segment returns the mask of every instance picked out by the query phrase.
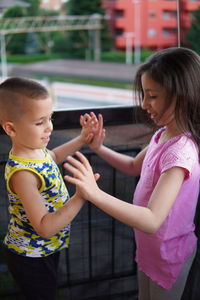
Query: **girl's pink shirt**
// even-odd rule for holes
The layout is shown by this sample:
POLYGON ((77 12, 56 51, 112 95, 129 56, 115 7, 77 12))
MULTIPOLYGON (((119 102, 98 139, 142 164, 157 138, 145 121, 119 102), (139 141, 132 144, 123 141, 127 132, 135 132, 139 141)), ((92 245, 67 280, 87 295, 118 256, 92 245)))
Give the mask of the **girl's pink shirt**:
POLYGON ((196 245, 197 238, 194 233, 195 226, 193 222, 199 191, 200 170, 199 157, 197 146, 191 138, 191 134, 184 134, 174 137, 167 141, 160 144, 158 142, 160 135, 164 128, 160 128, 153 136, 149 145, 142 168, 140 180, 136 188, 133 200, 134 204, 146 207, 157 182, 161 174, 165 171, 173 167, 182 167, 185 171, 185 179, 182 185, 176 200, 167 218, 159 229, 155 234, 147 234, 135 229, 135 235, 137 247, 136 255, 136 259, 139 269, 142 271, 154 281, 166 289, 170 289, 176 280, 185 260, 191 255, 196 245))

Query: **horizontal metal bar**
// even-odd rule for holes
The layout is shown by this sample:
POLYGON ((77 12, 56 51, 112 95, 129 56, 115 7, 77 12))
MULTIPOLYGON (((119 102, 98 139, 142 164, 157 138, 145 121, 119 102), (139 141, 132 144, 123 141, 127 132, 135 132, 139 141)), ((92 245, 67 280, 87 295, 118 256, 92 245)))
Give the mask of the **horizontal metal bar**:
POLYGON ((88 16, 67 16, 45 17, 37 17, 7 18, 0 18, 0 34, 12 34, 30 32, 58 31, 61 30, 98 30, 102 29, 101 20, 103 16, 96 14, 88 16))

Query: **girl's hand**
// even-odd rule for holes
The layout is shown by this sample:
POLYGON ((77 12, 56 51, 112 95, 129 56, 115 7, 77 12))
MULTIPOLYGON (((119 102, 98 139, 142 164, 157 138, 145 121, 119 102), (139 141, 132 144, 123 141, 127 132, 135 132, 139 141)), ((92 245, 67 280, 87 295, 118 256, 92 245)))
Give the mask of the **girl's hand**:
MULTIPOLYGON (((103 118, 101 114, 99 114, 98 117, 98 121, 95 125, 94 131, 93 132, 93 136, 90 142, 89 143, 89 147, 95 152, 97 152, 103 143, 103 142, 105 138, 105 129, 103 127, 103 118)), ((92 111, 90 114, 91 117, 96 117, 94 113, 92 111)), ((96 119, 97 121, 97 118, 96 119)))
POLYGON ((96 180, 98 180, 100 176, 99 174, 94 174, 92 170, 92 168, 88 161, 84 155, 77 151, 76 153, 75 153, 79 160, 76 159, 71 156, 67 156, 67 161, 70 163, 65 163, 64 166, 74 177, 73 177, 66 175, 64 177, 65 180, 75 185, 76 185, 77 192, 79 196, 86 200, 89 200, 95 196, 93 195, 97 195, 100 190, 97 184, 96 185, 96 180))
POLYGON ((98 121, 95 114, 87 114, 87 113, 82 116, 80 116, 80 124, 82 127, 81 133, 80 135, 83 144, 87 144, 90 143, 94 135, 94 133, 97 129, 98 123, 98 121))

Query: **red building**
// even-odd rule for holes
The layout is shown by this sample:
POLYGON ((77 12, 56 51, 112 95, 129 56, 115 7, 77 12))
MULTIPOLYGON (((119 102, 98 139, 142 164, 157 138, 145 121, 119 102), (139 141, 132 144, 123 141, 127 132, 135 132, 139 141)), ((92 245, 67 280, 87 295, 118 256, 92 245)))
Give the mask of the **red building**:
POLYGON ((200 0, 104 0, 103 5, 106 10, 106 13, 114 36, 116 49, 123 50, 128 46, 134 47, 138 45, 143 48, 160 49, 177 45, 179 36, 182 42, 183 41, 185 32, 190 27, 191 12, 198 9, 200 6, 200 0), (178 8, 180 8, 179 13, 177 13, 178 8), (178 35, 179 29, 180 27, 180 35, 178 35))

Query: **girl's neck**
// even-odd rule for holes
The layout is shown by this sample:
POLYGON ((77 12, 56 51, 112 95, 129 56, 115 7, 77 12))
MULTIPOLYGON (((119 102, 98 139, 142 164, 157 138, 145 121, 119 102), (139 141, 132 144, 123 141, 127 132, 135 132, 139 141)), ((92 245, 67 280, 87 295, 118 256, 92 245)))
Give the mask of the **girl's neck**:
POLYGON ((159 143, 162 143, 167 141, 172 138, 177 136, 183 133, 178 127, 177 128, 176 122, 172 122, 172 123, 166 125, 165 131, 164 129, 161 134, 159 139, 159 143))

